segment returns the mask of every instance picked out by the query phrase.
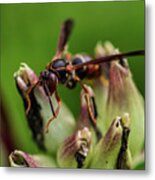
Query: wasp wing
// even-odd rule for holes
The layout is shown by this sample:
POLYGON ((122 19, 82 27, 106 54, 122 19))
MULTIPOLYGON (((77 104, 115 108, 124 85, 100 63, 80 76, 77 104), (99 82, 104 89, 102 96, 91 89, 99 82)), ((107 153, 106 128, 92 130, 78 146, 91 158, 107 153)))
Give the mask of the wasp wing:
POLYGON ((66 45, 72 30, 73 26, 73 21, 71 19, 67 19, 63 24, 61 29, 59 37, 58 44, 55 57, 52 59, 54 60, 61 57, 62 52, 64 51, 65 45, 66 45))

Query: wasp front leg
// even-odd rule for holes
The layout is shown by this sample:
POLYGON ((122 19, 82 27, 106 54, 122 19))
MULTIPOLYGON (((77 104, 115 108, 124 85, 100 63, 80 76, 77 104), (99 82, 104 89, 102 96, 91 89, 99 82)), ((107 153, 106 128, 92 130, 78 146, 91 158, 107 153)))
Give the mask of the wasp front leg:
POLYGON ((56 90, 55 89, 54 95, 55 93, 56 102, 57 100, 58 105, 55 111, 53 105, 53 104, 51 100, 51 94, 48 87, 46 83, 44 83, 43 87, 46 95, 48 99, 50 106, 53 116, 51 116, 48 120, 46 125, 45 126, 45 133, 47 133, 49 128, 50 123, 56 118, 57 118, 60 108, 61 101, 56 90))
POLYGON ((53 117, 51 117, 49 118, 47 123, 45 127, 45 133, 48 133, 49 126, 52 121, 56 118, 58 117, 56 116, 58 116, 61 104, 61 101, 58 95, 57 91, 56 90, 55 95, 58 105, 55 111, 54 112, 53 117))
POLYGON ((38 84, 39 86, 40 81, 37 81, 36 83, 30 86, 29 87, 25 93, 25 97, 27 101, 27 105, 26 114, 28 114, 30 110, 31 106, 30 93, 33 91, 31 90, 35 90, 34 89, 38 84))

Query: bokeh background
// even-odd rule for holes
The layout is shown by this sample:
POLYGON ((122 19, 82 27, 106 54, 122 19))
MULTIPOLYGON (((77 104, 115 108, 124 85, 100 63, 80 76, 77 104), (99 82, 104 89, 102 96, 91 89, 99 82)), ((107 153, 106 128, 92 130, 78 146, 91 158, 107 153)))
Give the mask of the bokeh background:
MULTIPOLYGON (((26 151, 30 153, 37 153, 39 151, 32 139, 26 120, 22 101, 17 91, 13 77, 14 72, 17 70, 21 62, 26 62, 38 75, 44 69, 46 64, 50 61, 54 54, 56 47, 61 24, 66 18, 72 18, 75 22, 75 26, 69 42, 69 48, 72 53, 86 52, 93 55, 95 46, 98 41, 104 41, 109 40, 123 52, 140 49, 144 49, 144 1, 127 1, 125 2, 80 2, 74 3, 49 3, 6 4, 0 5, 0 68, 1 78, 0 93, 3 107, 5 108, 7 122, 6 127, 2 126, 5 139, 10 145, 10 149, 18 149, 26 151)), ((140 92, 144 95, 145 78, 144 77, 144 57, 135 57, 129 58, 129 62, 133 75, 133 77, 140 92)), ((78 115, 80 102, 79 95, 80 89, 79 85, 75 90, 69 90, 60 85, 58 88, 60 97, 69 106, 75 117, 78 115)), ((7 158, 9 153, 1 139, 1 166, 7 166, 8 164, 7 158)))

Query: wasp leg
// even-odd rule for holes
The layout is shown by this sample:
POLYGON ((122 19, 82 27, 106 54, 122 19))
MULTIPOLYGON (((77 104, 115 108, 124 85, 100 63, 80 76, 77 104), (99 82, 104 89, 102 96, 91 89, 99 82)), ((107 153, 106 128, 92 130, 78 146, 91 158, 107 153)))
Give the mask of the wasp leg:
POLYGON ((28 114, 30 110, 31 106, 31 101, 29 96, 30 95, 26 93, 25 97, 26 95, 27 105, 26 114, 28 114))
POLYGON ((88 109, 90 115, 94 125, 96 126, 96 120, 94 116, 93 111, 91 107, 91 101, 90 103, 91 95, 87 86, 81 82, 79 78, 77 77, 75 77, 75 80, 79 82, 81 86, 85 93, 85 98, 87 103, 88 109))
POLYGON ((96 126, 96 119, 93 112, 91 101, 91 96, 89 94, 85 94, 85 98, 87 103, 88 111, 91 119, 94 125, 96 126))
POLYGON ((87 104, 89 114, 90 118, 90 120, 92 127, 93 127, 96 134, 97 139, 98 141, 102 138, 102 134, 98 128, 96 124, 97 112, 96 104, 95 101, 94 96, 90 95, 92 94, 87 94, 86 92, 85 97, 87 104))
MULTIPOLYGON (((55 95, 58 105, 55 112, 53 109, 52 113, 53 111, 53 117, 51 117, 49 118, 45 127, 45 133, 48 133, 49 126, 52 121, 56 118, 58 117, 56 116, 58 116, 61 104, 61 101, 58 95, 57 91, 55 91, 55 95)), ((51 96, 48 96, 50 103, 52 103, 50 97, 51 96)))
POLYGON ((88 110, 92 120, 95 126, 96 124, 96 120, 93 114, 93 111, 92 110, 90 101, 91 95, 87 86, 81 82, 79 77, 76 76, 74 79, 78 82, 79 82, 80 86, 81 86, 85 93, 85 98, 88 106, 88 110))
POLYGON ((53 105, 51 99, 51 95, 47 85, 46 84, 45 82, 43 86, 43 87, 46 95, 48 99, 50 106, 53 116, 48 119, 50 120, 48 120, 46 125, 45 127, 45 131, 47 134, 49 126, 52 121, 56 118, 56 113, 55 113, 53 105))
POLYGON ((56 117, 58 114, 60 109, 61 103, 60 96, 59 98, 58 93, 59 92, 55 91, 55 95, 58 105, 56 111, 56 117))
POLYGON ((49 118, 47 123, 45 127, 45 133, 48 133, 49 126, 52 121, 57 117, 55 116, 49 118))
POLYGON ((31 85, 25 93, 25 95, 28 105, 27 104, 26 114, 28 114, 30 110, 31 106, 31 101, 29 95, 32 91, 40 82, 41 81, 37 81, 34 85, 31 85))
POLYGON ((97 139, 98 141, 102 138, 102 134, 98 128, 96 124, 97 120, 96 122, 97 114, 97 110, 95 101, 94 97, 90 91, 87 85, 83 84, 78 77, 75 77, 75 80, 80 83, 81 86, 85 93, 84 94, 85 99, 87 104, 88 112, 90 117, 90 121, 93 128, 96 134, 97 139))

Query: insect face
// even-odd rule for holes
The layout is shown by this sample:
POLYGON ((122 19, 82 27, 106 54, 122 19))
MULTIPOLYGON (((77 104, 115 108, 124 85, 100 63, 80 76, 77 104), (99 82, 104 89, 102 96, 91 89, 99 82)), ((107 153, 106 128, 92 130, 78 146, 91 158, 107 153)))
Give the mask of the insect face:
POLYGON ((55 90, 58 83, 58 79, 55 73, 48 70, 43 70, 45 71, 41 72, 40 79, 41 77, 41 85, 45 88, 43 89, 48 89, 49 91, 48 96, 49 94, 51 95, 53 94, 55 90))

